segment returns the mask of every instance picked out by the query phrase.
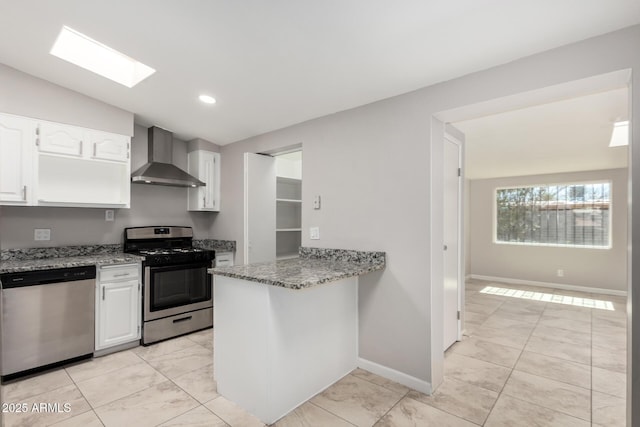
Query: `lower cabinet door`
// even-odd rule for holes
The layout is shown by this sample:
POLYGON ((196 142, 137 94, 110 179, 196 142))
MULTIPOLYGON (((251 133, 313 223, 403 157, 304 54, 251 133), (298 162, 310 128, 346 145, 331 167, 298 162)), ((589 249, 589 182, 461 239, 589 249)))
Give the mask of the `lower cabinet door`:
POLYGON ((99 314, 97 331, 96 350, 106 348, 140 339, 140 308, 139 285, 137 280, 116 282, 100 283, 98 297, 99 302, 98 307, 99 314))

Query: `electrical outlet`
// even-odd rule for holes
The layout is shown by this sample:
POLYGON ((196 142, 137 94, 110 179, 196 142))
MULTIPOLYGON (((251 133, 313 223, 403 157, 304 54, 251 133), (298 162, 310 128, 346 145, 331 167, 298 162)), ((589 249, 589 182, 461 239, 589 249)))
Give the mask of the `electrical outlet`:
POLYGON ((105 221, 114 221, 114 210, 105 210, 105 221))
POLYGON ((310 230, 310 239, 313 240, 319 240, 320 238, 319 231, 319 227, 310 227, 309 232, 310 230))
POLYGON ((562 269, 558 269, 557 272, 557 276, 560 277, 564 277, 564 270, 562 269))
POLYGON ((51 230, 49 229, 41 229, 37 228, 35 229, 34 230, 34 240, 39 241, 49 241, 51 237, 51 230))

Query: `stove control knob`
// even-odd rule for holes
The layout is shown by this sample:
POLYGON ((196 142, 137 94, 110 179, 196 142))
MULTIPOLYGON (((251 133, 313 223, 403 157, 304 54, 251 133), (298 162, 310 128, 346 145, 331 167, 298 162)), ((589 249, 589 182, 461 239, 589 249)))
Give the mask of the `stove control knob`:
POLYGON ((163 262, 168 263, 171 261, 171 257, 167 255, 162 257, 163 261, 163 262))

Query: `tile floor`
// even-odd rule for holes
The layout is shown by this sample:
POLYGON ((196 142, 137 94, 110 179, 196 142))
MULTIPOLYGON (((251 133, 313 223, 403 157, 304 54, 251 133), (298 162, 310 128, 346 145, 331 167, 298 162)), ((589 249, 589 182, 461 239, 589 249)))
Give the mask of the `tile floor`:
MULTIPOLYGON (((466 338, 447 351, 445 361, 445 381, 431 397, 360 369, 356 370, 276 423, 276 427, 421 426, 624 426, 626 366, 625 302, 622 298, 512 286, 469 280, 466 289, 466 338), (595 300, 606 301, 613 310, 591 308, 595 300), (525 291, 522 298, 503 295, 514 290, 525 291), (527 299, 533 297, 547 301, 527 299)), ((258 420, 217 394, 212 367, 212 330, 207 330, 147 347, 138 347, 2 386, 3 402, 26 403, 30 409, 34 403, 60 403, 60 412, 4 413, 4 426, 234 426, 242 427, 263 426, 258 420), (69 403, 71 411, 65 413, 63 403, 69 403)))

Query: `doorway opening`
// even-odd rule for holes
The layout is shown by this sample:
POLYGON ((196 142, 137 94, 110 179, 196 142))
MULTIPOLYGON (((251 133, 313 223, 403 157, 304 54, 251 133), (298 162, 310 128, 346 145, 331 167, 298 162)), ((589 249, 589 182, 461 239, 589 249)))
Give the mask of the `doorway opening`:
POLYGON ((298 256, 298 250, 301 245, 302 221, 302 150, 298 150, 275 155, 276 164, 276 259, 283 259, 294 258, 298 256))
MULTIPOLYGON (((580 81, 441 113, 435 117, 463 132, 465 149, 463 199, 465 221, 461 238, 466 285, 462 289, 462 316, 465 339, 451 348, 444 357, 448 339, 443 338, 440 356, 442 378, 431 378, 434 388, 451 380, 470 383, 480 393, 498 393, 497 401, 519 399, 531 405, 572 417, 597 422, 594 408, 606 403, 617 409, 606 415, 625 422, 626 339, 626 297, 628 286, 628 232, 627 227, 629 166, 628 147, 609 147, 615 122, 629 120, 629 74, 627 70, 580 81), (584 401, 582 407, 570 411, 565 407, 553 407, 553 397, 541 392, 514 397, 518 388, 508 381, 557 387, 584 401), (500 205, 499 197, 508 194, 521 194, 525 200, 500 205), (501 208, 504 212, 519 210, 519 216, 498 215, 501 208), (491 379, 478 379, 483 370, 492 372, 491 379), (541 196, 526 199, 526 194, 541 196)), ((446 277, 440 277, 433 283, 443 283, 443 295, 446 299, 446 277)), ((432 363, 438 364, 438 355, 432 352, 432 363)))
POLYGON ((302 217, 302 150, 300 146, 260 154, 244 153, 244 257, 245 263, 264 262, 296 257, 301 243, 302 217))

